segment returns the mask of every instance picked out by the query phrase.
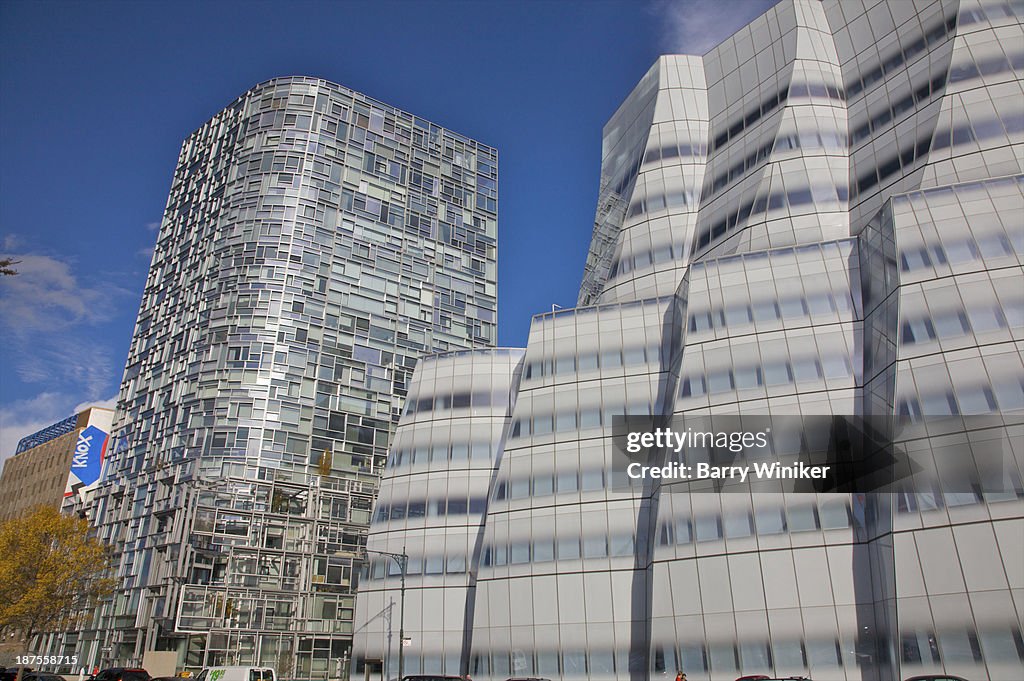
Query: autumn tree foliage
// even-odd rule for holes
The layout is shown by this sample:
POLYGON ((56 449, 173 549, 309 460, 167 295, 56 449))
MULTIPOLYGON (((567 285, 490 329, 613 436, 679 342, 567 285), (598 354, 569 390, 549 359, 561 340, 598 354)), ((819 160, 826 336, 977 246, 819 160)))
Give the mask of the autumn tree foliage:
POLYGON ((100 599, 112 593, 113 581, 101 576, 109 565, 109 554, 106 546, 90 535, 90 526, 87 520, 63 515, 54 507, 39 507, 27 515, 0 523, 0 630, 21 632, 29 646, 35 633, 72 629, 80 624, 88 609, 100 599))
POLYGON ((321 476, 326 477, 330 475, 333 467, 333 457, 332 453, 329 449, 325 449, 320 458, 318 465, 318 471, 321 476))

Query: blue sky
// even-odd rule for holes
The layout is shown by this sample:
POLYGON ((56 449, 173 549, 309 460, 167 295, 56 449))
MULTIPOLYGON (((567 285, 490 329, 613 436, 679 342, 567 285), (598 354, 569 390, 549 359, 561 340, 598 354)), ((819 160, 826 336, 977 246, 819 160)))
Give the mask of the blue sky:
POLYGON ((337 82, 496 147, 499 152, 499 344, 524 345, 532 313, 574 304, 591 231, 598 186, 602 126, 660 53, 702 53, 771 6, 774 0, 400 1, 289 2, 7 2, 0 5, 0 253, 20 260, 18 277, 0 277, 0 460, 11 454, 18 439, 91 403, 112 402, 118 388, 153 245, 182 139, 253 84, 278 75, 307 74, 337 82))

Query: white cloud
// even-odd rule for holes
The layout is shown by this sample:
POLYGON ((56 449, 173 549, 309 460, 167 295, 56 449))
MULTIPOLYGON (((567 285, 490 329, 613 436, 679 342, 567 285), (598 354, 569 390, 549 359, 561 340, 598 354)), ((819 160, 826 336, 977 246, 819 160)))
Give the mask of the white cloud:
POLYGON ((146 231, 157 231, 162 223, 158 221, 150 222, 145 225, 146 231))
POLYGON ((120 371, 108 341, 102 333, 102 326, 114 317, 119 305, 129 299, 126 291, 108 282, 85 283, 70 262, 43 255, 11 254, 19 263, 17 276, 0 277, 0 345, 3 349, 3 361, 24 388, 18 393, 13 393, 13 386, 2 386, 5 403, 0 410, 0 457, 11 455, 19 438, 71 415, 76 403, 101 399, 119 384, 120 371), (12 394, 25 395, 24 387, 35 387, 36 397, 7 401, 12 394))
POLYGON ((118 287, 108 284, 92 287, 84 286, 68 263, 48 256, 3 254, 19 261, 18 275, 0 278, 0 320, 5 332, 18 336, 29 336, 39 332, 52 333, 68 329, 84 321, 91 323, 104 321, 110 318, 114 311, 112 298, 122 292, 118 287))
POLYGON ((661 37, 661 48, 664 53, 703 55, 775 4, 776 0, 653 0, 650 11, 663 19, 663 33, 661 37))
POLYGON ((136 251, 136 255, 149 261, 151 260, 154 252, 154 247, 150 246, 141 248, 136 251))
POLYGON ((72 337, 62 337, 44 342, 30 343, 19 340, 12 345, 16 357, 12 363, 15 372, 22 383, 52 386, 58 381, 70 383, 77 392, 83 393, 81 399, 95 399, 109 390, 111 384, 117 382, 120 377, 120 371, 115 365, 107 347, 87 341, 77 341, 72 337))
POLYGON ((94 407, 109 409, 115 409, 117 402, 118 395, 116 394, 112 396, 112 397, 100 400, 85 401, 77 405, 73 409, 73 413, 78 413, 86 409, 94 407))

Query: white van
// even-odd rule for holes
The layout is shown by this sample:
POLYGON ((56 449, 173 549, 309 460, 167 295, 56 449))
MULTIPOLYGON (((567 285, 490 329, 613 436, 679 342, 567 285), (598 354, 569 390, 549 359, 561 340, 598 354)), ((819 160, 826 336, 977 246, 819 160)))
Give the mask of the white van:
POLYGON ((230 666, 204 668, 195 679, 195 681, 277 681, 275 672, 272 668, 262 667, 230 666))

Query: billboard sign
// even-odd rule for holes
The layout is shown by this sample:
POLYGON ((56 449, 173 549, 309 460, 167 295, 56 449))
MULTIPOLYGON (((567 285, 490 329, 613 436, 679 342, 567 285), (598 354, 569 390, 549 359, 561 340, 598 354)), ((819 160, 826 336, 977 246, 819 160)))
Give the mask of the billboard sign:
POLYGON ((88 492, 95 487, 100 478, 103 463, 109 439, 109 434, 95 426, 88 426, 79 433, 73 454, 70 469, 70 473, 64 496, 69 497, 78 494, 83 500, 88 492))

